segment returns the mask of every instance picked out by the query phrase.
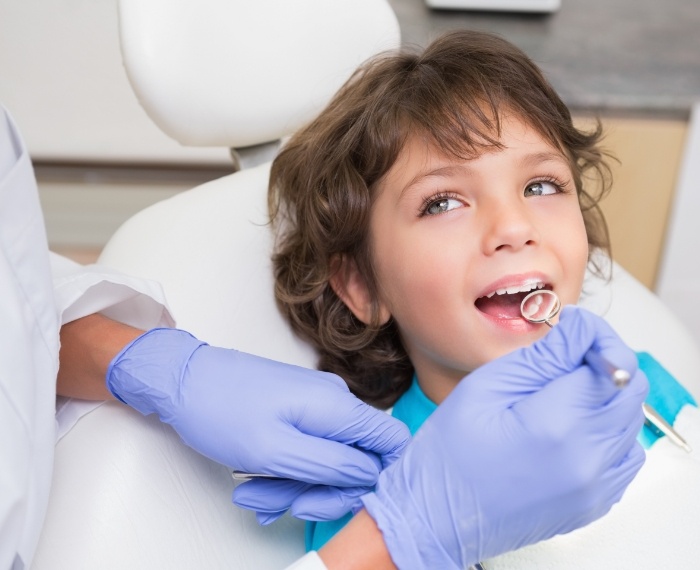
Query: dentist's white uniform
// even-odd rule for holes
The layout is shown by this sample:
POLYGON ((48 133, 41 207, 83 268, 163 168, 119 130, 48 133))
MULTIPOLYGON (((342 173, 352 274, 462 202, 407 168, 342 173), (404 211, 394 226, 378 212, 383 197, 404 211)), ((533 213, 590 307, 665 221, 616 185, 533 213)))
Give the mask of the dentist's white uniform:
POLYGON ((67 401, 59 402, 58 415, 55 389, 58 367, 59 329, 61 324, 101 310, 125 322, 146 328, 172 324, 160 288, 152 283, 138 281, 90 267, 86 268, 49 253, 33 170, 26 148, 9 115, 0 106, 0 336, 0 493, 0 568, 22 569, 29 566, 38 541, 49 495, 56 438, 93 404, 67 401))
POLYGON ((56 376, 58 367, 58 317, 53 298, 45 231, 29 158, 20 138, 4 111, 0 110, 0 331, 2 338, 0 345, 0 475, 0 568, 22 569, 29 563, 36 545, 47 503, 52 469, 54 438, 54 408, 56 376))
MULTIPOLYGON (((48 503, 56 439, 69 430, 77 419, 97 404, 56 398, 60 324, 97 312, 143 329, 174 324, 166 308, 164 296, 158 284, 130 278, 95 266, 84 267, 49 252, 33 169, 25 146, 9 115, 0 105, 0 334, 2 338, 0 344, 0 569, 20 570, 29 568, 38 543, 48 503)), ((313 552, 292 566, 297 570, 313 570, 326 568, 313 552)))

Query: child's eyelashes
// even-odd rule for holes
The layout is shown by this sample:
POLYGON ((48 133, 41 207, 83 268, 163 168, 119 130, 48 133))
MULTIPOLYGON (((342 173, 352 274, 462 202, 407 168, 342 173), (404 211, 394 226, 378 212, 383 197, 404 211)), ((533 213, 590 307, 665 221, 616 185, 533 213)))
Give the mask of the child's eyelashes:
MULTIPOLYGON (((418 216, 421 217, 439 215, 464 206, 468 204, 463 195, 452 192, 441 191, 430 195, 423 199, 418 210, 418 216)), ((557 194, 568 193, 570 184, 555 177, 548 176, 535 179, 527 183, 522 191, 524 197, 548 196, 557 194)))
POLYGON ((543 196, 561 193, 566 191, 567 184, 554 178, 548 177, 535 180, 527 184, 524 190, 524 197, 539 196, 543 196))
POLYGON ((422 203, 418 213, 419 217, 436 215, 444 213, 460 207, 464 205, 463 201, 456 196, 458 195, 448 192, 439 192, 441 193, 431 195, 425 198, 422 203))

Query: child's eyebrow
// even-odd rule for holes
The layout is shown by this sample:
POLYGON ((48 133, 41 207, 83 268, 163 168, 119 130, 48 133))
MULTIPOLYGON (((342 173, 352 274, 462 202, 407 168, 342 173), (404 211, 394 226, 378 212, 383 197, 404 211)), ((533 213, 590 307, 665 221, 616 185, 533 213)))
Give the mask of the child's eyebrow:
POLYGON ((460 164, 443 166, 427 171, 422 171, 418 173, 405 185, 400 194, 400 198, 412 187, 426 178, 438 177, 436 178, 448 178, 457 175, 466 175, 470 174, 471 170, 467 165, 460 164))
POLYGON ((568 167, 569 164, 565 157, 560 153, 553 151, 551 152, 538 152, 526 155, 522 157, 520 162, 523 167, 534 167, 546 162, 557 162, 568 167))

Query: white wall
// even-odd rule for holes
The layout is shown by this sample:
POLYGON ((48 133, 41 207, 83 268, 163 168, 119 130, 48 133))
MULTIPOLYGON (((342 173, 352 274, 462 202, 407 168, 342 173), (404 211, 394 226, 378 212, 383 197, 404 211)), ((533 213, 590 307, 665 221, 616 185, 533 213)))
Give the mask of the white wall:
POLYGON ((700 343, 700 102, 693 107, 683 159, 679 176, 675 199, 669 221, 667 239, 661 261, 657 292, 662 299, 690 329, 699 345, 700 343))
POLYGON ((18 124, 34 160, 80 162, 195 163, 231 165, 227 149, 182 147, 159 130, 141 108, 130 86, 122 64, 119 42, 117 0, 0 0, 0 102, 8 108, 18 124))

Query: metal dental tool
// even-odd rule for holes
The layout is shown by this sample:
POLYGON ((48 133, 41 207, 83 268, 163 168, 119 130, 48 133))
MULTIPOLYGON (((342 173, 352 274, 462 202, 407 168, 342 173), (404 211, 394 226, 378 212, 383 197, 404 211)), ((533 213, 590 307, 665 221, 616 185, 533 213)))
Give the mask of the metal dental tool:
POLYGON ((693 450, 691 447, 675 430, 663 417, 650 406, 644 403, 643 408, 646 420, 646 423, 656 430, 669 437, 672 442, 689 453, 693 450))
MULTIPOLYGON (((528 321, 535 324, 545 324, 551 328, 553 327, 551 320, 558 315, 561 309, 561 303, 557 295, 552 291, 544 289, 538 289, 525 296, 521 303, 520 311, 523 317, 528 321)), ((614 384, 619 388, 625 387, 630 382, 630 374, 625 370, 617 367, 608 361, 598 352, 591 348, 587 352, 584 357, 587 363, 599 374, 610 377, 614 384)))
POLYGON ((242 471, 237 470, 233 470, 231 473, 232 479, 235 481, 242 481, 249 480, 255 478, 278 479, 280 478, 276 476, 260 473, 250 473, 242 471))
MULTIPOLYGON (((522 315, 525 320, 535 324, 545 324, 551 328, 553 327, 551 320, 558 315, 561 309, 561 303, 557 295, 553 291, 542 289, 531 292, 522 299, 520 310, 522 315)), ((617 367, 592 348, 584 355, 585 362, 600 375, 609 377, 618 388, 624 388, 629 382, 631 377, 628 371, 617 367)), ((645 402, 642 406, 646 421, 649 426, 667 436, 672 442, 688 452, 693 451, 687 443, 662 416, 645 402)))

